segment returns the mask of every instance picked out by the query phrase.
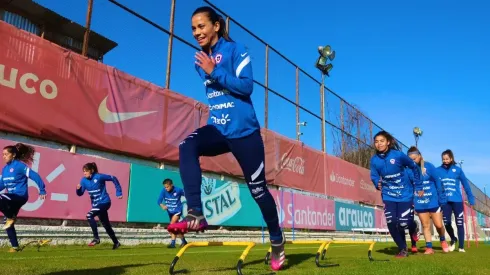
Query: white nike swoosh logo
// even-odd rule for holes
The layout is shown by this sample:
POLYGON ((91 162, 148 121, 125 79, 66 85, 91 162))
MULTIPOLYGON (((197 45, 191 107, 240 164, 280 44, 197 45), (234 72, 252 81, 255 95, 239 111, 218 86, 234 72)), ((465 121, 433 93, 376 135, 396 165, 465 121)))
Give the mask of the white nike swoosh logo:
POLYGON ((157 112, 158 111, 136 112, 131 112, 119 113, 110 111, 107 106, 107 95, 100 104, 98 110, 98 114, 100 119, 105 123, 116 123, 147 115, 157 112))
POLYGON ((247 53, 241 54, 241 57, 243 57, 249 52, 245 52, 247 53))

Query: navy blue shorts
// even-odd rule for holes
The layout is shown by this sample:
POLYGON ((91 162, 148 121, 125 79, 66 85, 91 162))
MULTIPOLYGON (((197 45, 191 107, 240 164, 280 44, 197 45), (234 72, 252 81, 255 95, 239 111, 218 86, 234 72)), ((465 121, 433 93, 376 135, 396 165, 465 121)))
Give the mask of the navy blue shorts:
POLYGON ((442 211, 441 207, 434 207, 436 208, 422 209, 416 209, 414 210, 418 213, 437 213, 442 211))

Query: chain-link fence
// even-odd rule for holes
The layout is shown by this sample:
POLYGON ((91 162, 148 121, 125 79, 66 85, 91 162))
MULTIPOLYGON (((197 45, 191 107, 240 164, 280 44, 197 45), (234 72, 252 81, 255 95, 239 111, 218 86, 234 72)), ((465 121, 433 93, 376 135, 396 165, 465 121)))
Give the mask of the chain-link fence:
MULTIPOLYGON (((99 26, 120 29, 114 40, 134 39, 130 49, 122 43, 118 47, 118 51, 128 52, 126 63, 117 67, 131 74, 204 102, 206 101, 202 87, 191 83, 199 81, 182 81, 182 75, 195 76, 192 58, 196 50, 200 50, 195 44, 189 27, 191 15, 194 9, 205 4, 215 8, 226 20, 227 28, 232 38, 246 45, 252 57, 254 69, 254 92, 252 97, 261 125, 288 137, 300 140, 311 147, 339 157, 362 167, 369 168, 369 161, 373 153, 372 136, 383 129, 365 115, 358 107, 349 103, 336 93, 324 85, 323 79, 316 78, 244 26, 224 11, 207 0, 188 0, 177 5, 176 0, 166 0, 169 9, 153 11, 143 15, 137 11, 146 5, 152 5, 152 2, 134 2, 126 0, 110 0, 106 1, 89 1, 89 10, 93 13, 92 20, 99 26), (159 68, 157 72, 140 71, 140 66, 159 68), (145 37, 139 36, 141 29, 145 29, 145 37), (302 123, 308 121, 308 126, 304 128, 302 123), (118 18, 119 22, 115 22, 113 18, 118 18)), ((482 191, 472 184, 472 189, 477 199, 477 209, 490 215, 488 199, 482 191)), ((398 140, 404 152, 408 150, 407 146, 398 140)))

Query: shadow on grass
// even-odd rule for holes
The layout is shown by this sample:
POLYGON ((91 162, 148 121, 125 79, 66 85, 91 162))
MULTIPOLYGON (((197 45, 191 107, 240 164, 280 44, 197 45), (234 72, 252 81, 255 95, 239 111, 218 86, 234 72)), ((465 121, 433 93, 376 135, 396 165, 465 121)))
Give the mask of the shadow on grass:
MULTIPOLYGON (((44 275, 105 275, 109 274, 113 275, 126 274, 126 269, 131 268, 147 266, 152 265, 169 265, 165 263, 148 263, 146 264, 137 264, 117 266, 105 267, 100 268, 84 269, 69 270, 44 273, 44 275)), ((163 273, 167 273, 167 270, 163 270, 162 269, 163 273)))
MULTIPOLYGON (((63 251, 61 252, 76 251, 102 251, 113 250, 112 244, 102 244, 95 247, 89 247, 86 245, 82 245, 74 246, 76 245, 66 246, 61 245, 59 246, 42 246, 39 252, 58 252, 63 251)), ((172 249, 167 248, 166 245, 158 246, 124 246, 124 245, 117 249, 118 251, 125 250, 123 251, 137 249, 152 250, 161 249, 165 252, 169 252, 168 255, 174 252, 177 253, 180 248, 172 249)), ((37 248, 34 246, 27 246, 25 251, 35 251, 37 248)))
MULTIPOLYGON (((315 264, 315 254, 307 253, 300 253, 296 254, 292 254, 286 256, 287 262, 281 270, 287 270, 303 263, 303 262, 310 261, 313 268, 317 268, 315 264)), ((264 259, 258 259, 250 262, 245 262, 242 268, 243 273, 252 273, 246 269, 248 268, 255 269, 253 274, 259 274, 256 272, 260 272, 257 265, 262 265, 264 269, 269 269, 269 271, 262 271, 266 273, 259 273, 264 275, 275 274, 270 268, 270 261, 268 265, 264 264, 264 259)), ((207 270, 208 271, 220 272, 227 271, 232 271, 236 270, 236 266, 228 268, 222 268, 207 270)), ((321 264, 325 264, 325 260, 324 262, 321 264)))
POLYGON ((392 247, 388 247, 381 249, 375 251, 378 253, 380 253, 392 256, 395 256, 399 251, 398 247, 394 246, 392 247))
MULTIPOLYGON (((384 254, 391 256, 395 256, 399 251, 397 247, 395 246, 391 247, 389 247, 377 250, 376 251, 376 252, 384 254)), ((425 252, 426 246, 419 246, 418 248, 418 252, 416 253, 412 253, 409 246, 409 249, 408 247, 409 256, 412 256, 422 254, 425 252)), ((442 248, 433 246, 433 250, 436 251, 442 251, 442 248)))

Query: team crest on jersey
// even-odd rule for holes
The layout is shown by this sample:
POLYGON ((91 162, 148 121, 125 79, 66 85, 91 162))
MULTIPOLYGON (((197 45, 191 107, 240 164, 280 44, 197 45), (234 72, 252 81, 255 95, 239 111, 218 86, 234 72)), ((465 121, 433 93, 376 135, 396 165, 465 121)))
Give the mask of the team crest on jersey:
POLYGON ((453 172, 456 172, 456 169, 452 169, 453 172))
POLYGON ((220 53, 216 55, 215 58, 216 64, 219 64, 221 62, 222 58, 222 53, 221 55, 220 53))
POLYGON ((177 194, 178 193, 174 192, 173 196, 177 196, 177 194))
POLYGON ((395 159, 390 159, 390 163, 393 164, 395 164, 395 159))
POLYGON ((14 171, 13 167, 12 169, 11 167, 9 171, 12 173, 14 171))
POLYGON ((94 179, 94 183, 97 183, 97 179, 94 179))

